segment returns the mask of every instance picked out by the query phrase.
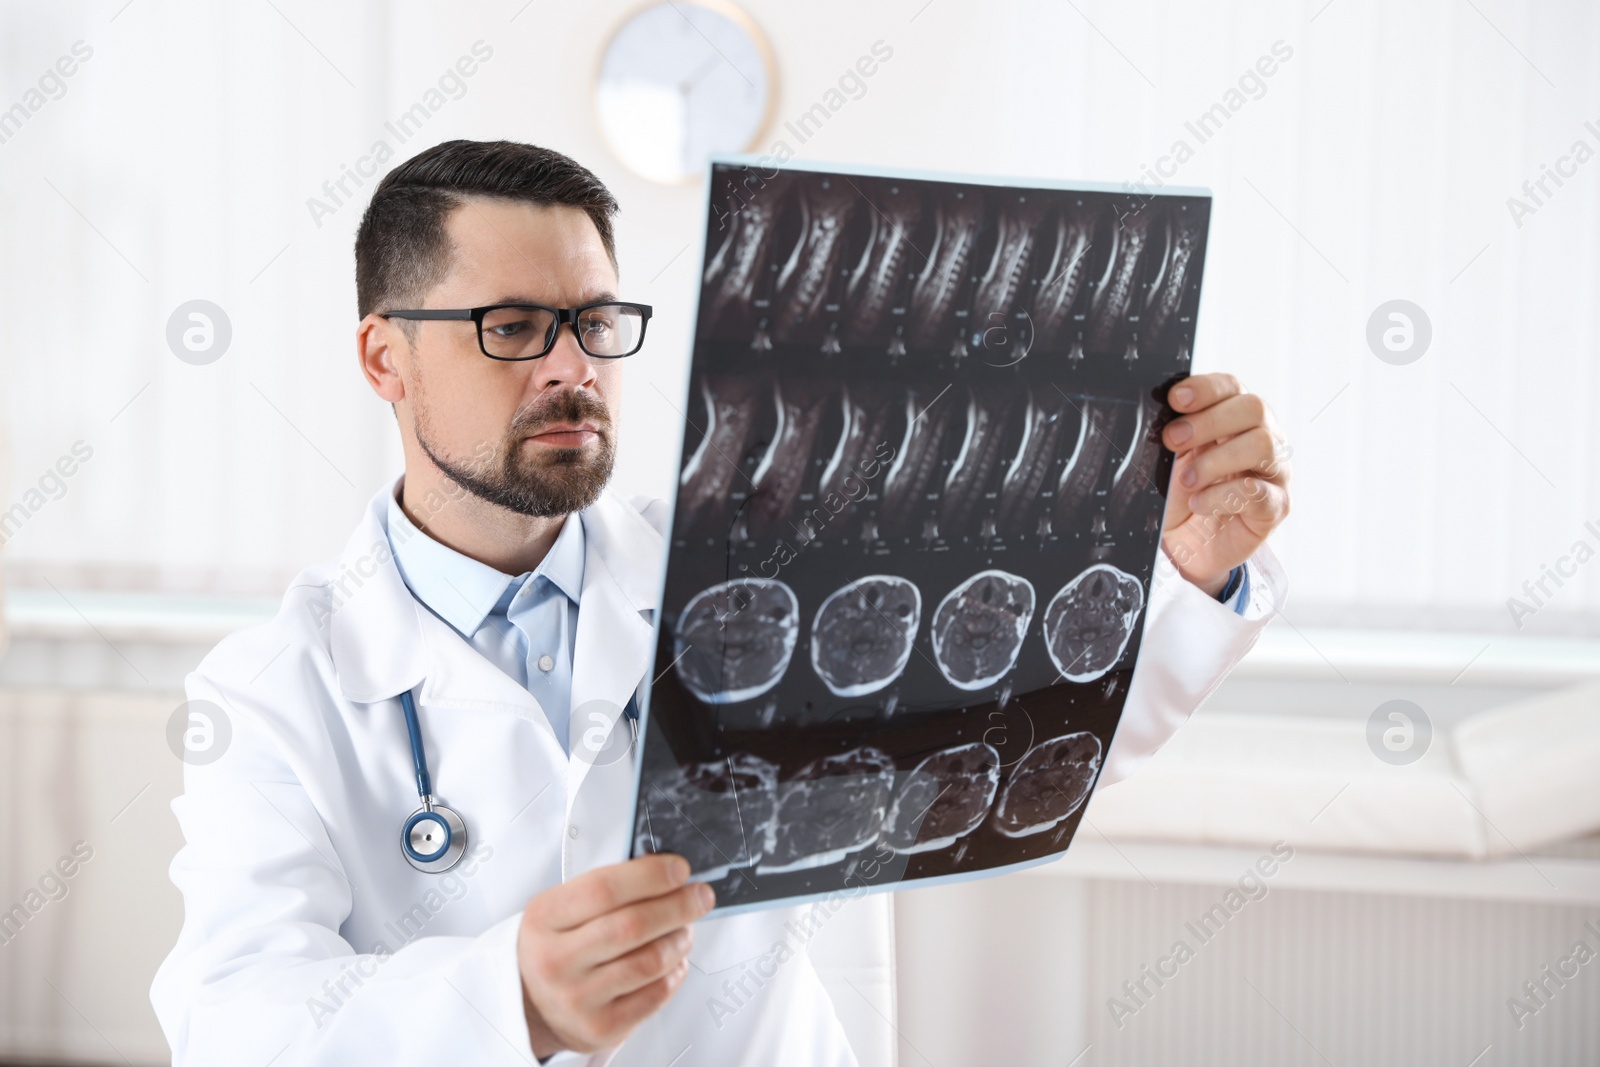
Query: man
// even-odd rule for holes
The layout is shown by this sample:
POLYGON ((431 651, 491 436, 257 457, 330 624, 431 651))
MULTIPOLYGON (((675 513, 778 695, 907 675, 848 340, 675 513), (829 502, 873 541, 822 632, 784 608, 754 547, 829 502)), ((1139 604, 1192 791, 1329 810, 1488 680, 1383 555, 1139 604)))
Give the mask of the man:
MULTIPOLYGON (((525 144, 454 141, 424 152, 384 177, 357 234, 358 362, 372 389, 395 410, 404 447, 405 474, 377 495, 342 556, 297 577, 274 621, 226 638, 187 680, 190 700, 216 703, 232 727, 231 747, 216 762, 186 766, 186 793, 173 803, 187 841, 171 868, 186 903, 185 927, 151 992, 177 1064, 530 1063, 854 1064, 828 993, 803 949, 728 1012, 707 1011, 734 965, 771 950, 797 908, 699 922, 714 902, 677 856, 627 861, 629 761, 601 769, 576 743, 585 727, 570 711, 598 700, 620 708, 639 687, 648 665, 666 505, 605 494, 620 426, 621 360, 604 358, 615 341, 610 313, 561 315, 551 324, 418 314, 518 302, 573 309, 622 300, 611 226, 616 201, 592 173, 560 154, 525 144), (471 824, 461 864, 442 874, 414 868, 399 847, 411 792, 433 792, 471 824), (413 698, 431 787, 415 767, 401 697, 413 698)), ((1283 594, 1283 580, 1262 542, 1288 512, 1287 474, 1269 412, 1228 375, 1201 375, 1173 388, 1166 442, 1179 453, 1138 673, 1102 781, 1115 781, 1164 742, 1247 649, 1283 594)))

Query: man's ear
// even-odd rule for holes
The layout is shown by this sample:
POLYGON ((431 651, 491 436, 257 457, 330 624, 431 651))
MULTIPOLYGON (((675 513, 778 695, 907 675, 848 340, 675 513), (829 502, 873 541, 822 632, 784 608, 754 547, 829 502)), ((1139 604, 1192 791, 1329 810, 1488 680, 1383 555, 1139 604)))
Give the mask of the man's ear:
POLYGON ((378 396, 394 405, 405 398, 406 391, 402 373, 402 362, 411 356, 410 345, 400 328, 389 320, 375 314, 369 314, 363 318, 358 326, 356 338, 358 362, 363 375, 378 396))

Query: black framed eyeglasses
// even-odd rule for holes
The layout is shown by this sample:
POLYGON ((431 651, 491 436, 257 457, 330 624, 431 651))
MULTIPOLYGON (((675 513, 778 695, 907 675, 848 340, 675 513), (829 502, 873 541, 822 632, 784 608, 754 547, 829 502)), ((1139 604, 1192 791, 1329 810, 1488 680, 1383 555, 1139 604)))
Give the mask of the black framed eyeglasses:
POLYGON ((634 355, 642 346, 652 307, 645 304, 605 301, 574 308, 557 308, 534 304, 499 304, 467 309, 427 309, 395 310, 379 313, 381 317, 414 320, 470 320, 475 323, 481 351, 491 359, 509 361, 529 360, 545 356, 554 346, 562 324, 570 324, 582 350, 593 358, 612 359, 634 355))

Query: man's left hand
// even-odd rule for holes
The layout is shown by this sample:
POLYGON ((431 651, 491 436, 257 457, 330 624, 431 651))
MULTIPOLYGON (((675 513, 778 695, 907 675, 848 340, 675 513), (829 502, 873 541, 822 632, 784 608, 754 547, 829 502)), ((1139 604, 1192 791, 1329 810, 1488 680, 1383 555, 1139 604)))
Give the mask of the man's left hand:
POLYGON ((1237 379, 1229 374, 1194 375, 1171 387, 1167 401, 1179 415, 1163 429, 1163 443, 1177 454, 1167 501, 1163 546, 1182 576, 1214 597, 1222 591, 1232 570, 1247 561, 1290 512, 1288 446, 1269 408, 1258 396, 1244 391, 1237 379))

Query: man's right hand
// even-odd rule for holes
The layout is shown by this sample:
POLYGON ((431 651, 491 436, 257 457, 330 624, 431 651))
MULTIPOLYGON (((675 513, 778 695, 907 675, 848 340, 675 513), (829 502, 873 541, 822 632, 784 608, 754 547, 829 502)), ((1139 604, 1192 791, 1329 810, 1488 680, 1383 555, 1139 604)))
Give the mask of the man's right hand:
POLYGON ((692 923, 710 911, 716 897, 706 883, 687 883, 691 868, 682 857, 661 853, 594 870, 533 897, 524 911, 518 937, 518 957, 532 1049, 540 1059, 566 1049, 588 1053, 620 1044, 635 1027, 665 1004, 686 978, 693 939, 692 923))

